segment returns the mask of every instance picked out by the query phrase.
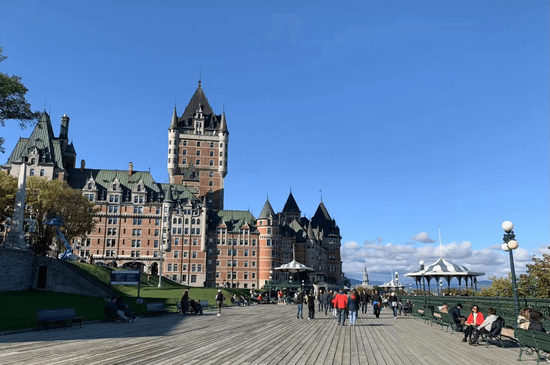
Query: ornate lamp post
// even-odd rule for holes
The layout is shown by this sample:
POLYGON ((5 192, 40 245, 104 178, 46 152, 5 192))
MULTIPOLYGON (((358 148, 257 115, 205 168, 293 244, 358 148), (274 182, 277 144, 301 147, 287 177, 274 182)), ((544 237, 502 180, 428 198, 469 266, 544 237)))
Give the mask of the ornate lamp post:
POLYGON ((426 297, 424 281, 424 276, 425 270, 424 263, 425 265, 424 261, 421 260, 419 263, 420 264, 420 268, 422 272, 422 289, 424 298, 424 302, 426 305, 426 297))
POLYGON ((440 291, 439 289, 439 295, 443 294, 442 293, 442 289, 443 283, 442 279, 440 279, 439 286, 440 291))
POLYGON ((269 283, 269 303, 271 303, 271 287, 273 276, 273 272, 274 271, 270 270, 269 283))
POLYGON ((395 273, 395 278, 397 289, 397 296, 399 296, 399 275, 397 271, 395 273))
POLYGON ((412 291, 412 284, 409 284, 409 291, 408 295, 411 295, 412 291))
POLYGON ((502 222, 502 227, 505 232, 503 239, 502 250, 509 253, 511 273, 512 279, 512 289, 514 300, 514 311, 515 315, 514 328, 517 328, 517 319, 519 315, 519 304, 517 292, 517 287, 515 271, 513 256, 513 250, 517 249, 519 245, 515 239, 515 235, 513 231, 514 226, 512 222, 508 221, 502 222))

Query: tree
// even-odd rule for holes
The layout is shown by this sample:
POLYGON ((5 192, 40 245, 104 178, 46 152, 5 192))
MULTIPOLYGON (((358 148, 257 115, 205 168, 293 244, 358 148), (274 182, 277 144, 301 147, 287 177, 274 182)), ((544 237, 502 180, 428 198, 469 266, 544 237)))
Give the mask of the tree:
MULTIPOLYGON (((32 122, 38 120, 40 114, 38 111, 32 112, 30 104, 26 99, 25 96, 28 90, 23 84, 20 77, 14 75, 10 76, 4 73, 0 72, 0 125, 5 127, 5 120, 18 120, 21 128, 25 128, 28 124, 32 124, 32 122)), ((5 149, 3 148, 4 138, 0 136, 0 152, 4 153, 5 149)), ((3 55, 2 47, 0 47, 0 63, 6 59, 7 57, 3 55)))
POLYGON ((512 288, 511 274, 509 274, 507 278, 503 277, 497 278, 496 276, 488 277, 488 279, 492 281, 490 288, 484 288, 479 292, 478 296, 494 297, 498 296, 507 297, 513 297, 512 288))
POLYGON ((14 177, 5 173, 0 173, 0 222, 4 222, 8 217, 12 217, 17 189, 17 179, 14 177))
POLYGON ((36 220, 36 233, 34 242, 31 244, 31 248, 37 255, 46 255, 50 250, 50 246, 53 239, 56 235, 54 228, 43 224, 49 215, 59 215, 63 217, 64 223, 61 229, 68 242, 77 237, 85 235, 93 229, 94 223, 93 217, 94 213, 93 205, 83 196, 81 191, 70 188, 66 183, 59 180, 53 180, 49 181, 43 178, 35 177, 30 177, 27 181, 27 192, 26 203, 31 217, 36 220))
POLYGON ((540 298, 548 298, 550 294, 550 254, 543 254, 542 257, 533 256, 533 264, 527 264, 527 274, 520 275, 520 283, 523 290, 522 291, 523 296, 531 297, 535 295, 540 298))

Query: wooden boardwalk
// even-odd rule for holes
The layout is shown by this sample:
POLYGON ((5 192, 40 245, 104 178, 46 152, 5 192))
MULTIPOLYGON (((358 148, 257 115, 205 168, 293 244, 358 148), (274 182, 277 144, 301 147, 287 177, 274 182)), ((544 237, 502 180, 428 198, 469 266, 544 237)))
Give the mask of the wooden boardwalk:
MULTIPOLYGON (((356 327, 336 326, 336 318, 317 313, 315 320, 296 319, 296 306, 276 305, 256 305, 249 307, 225 308, 219 318, 214 311, 208 311, 202 316, 185 316, 173 314, 162 317, 141 318, 134 323, 84 323, 81 328, 76 327, 46 331, 35 331, 11 334, 0 337, 0 364, 109 364, 213 364, 217 365, 256 364, 418 364, 427 365, 518 364, 519 347, 515 346, 504 349, 494 346, 486 348, 484 344, 476 347, 460 342, 463 334, 446 332, 437 325, 430 325, 410 317, 393 318, 389 309, 384 310, 378 320, 370 312, 367 316, 359 314, 356 327)), ((535 356, 524 355, 522 364, 536 364, 535 356)))

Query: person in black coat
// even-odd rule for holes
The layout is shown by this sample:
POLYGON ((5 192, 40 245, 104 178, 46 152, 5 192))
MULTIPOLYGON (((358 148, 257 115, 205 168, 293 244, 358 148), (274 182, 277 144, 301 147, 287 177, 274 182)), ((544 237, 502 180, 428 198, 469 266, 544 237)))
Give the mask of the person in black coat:
POLYGON ((461 314, 460 310, 463 308, 462 304, 458 303, 457 305, 449 309, 449 313, 453 318, 458 327, 461 328, 465 319, 465 317, 461 314))
POLYGON ((367 310, 368 298, 369 298, 367 293, 366 290, 362 290, 360 294, 360 298, 361 310, 363 314, 366 314, 367 310))
POLYGON ((308 319, 314 319, 315 311, 315 298, 313 294, 311 293, 310 292, 307 296, 308 315, 308 319))
POLYGON ((530 314, 530 321, 529 325, 528 330, 547 333, 546 332, 546 331, 542 324, 543 316, 543 314, 539 311, 531 311, 530 314))
POLYGON ((377 317, 375 318, 379 318, 382 304, 382 299, 379 293, 375 289, 373 296, 372 295, 373 309, 373 314, 377 317))

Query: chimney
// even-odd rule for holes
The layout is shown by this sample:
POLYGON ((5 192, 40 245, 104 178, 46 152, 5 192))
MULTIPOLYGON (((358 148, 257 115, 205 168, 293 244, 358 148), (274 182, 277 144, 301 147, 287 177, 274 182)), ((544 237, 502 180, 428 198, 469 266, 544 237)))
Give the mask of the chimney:
POLYGON ((81 163, 80 172, 83 173, 85 169, 85 160, 83 159, 82 158, 81 163))
POLYGON ((131 176, 133 172, 133 163, 131 162, 130 161, 129 166, 128 175, 131 176))

